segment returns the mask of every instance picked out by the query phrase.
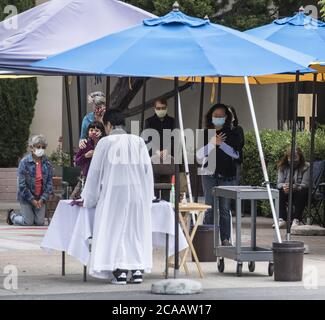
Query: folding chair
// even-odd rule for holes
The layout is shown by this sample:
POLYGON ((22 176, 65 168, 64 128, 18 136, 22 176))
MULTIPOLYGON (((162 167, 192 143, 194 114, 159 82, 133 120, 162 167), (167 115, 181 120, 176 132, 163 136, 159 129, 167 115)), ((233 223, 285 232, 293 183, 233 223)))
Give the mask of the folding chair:
POLYGON ((324 194, 321 189, 321 183, 323 179, 323 176, 325 168, 325 160, 320 160, 322 161, 315 161, 313 167, 313 177, 311 181, 313 184, 312 190, 311 207, 310 214, 308 211, 308 206, 306 211, 305 212, 304 219, 305 221, 308 216, 309 213, 311 221, 311 225, 312 224, 316 223, 320 225, 322 225, 322 220, 320 210, 322 205, 324 201, 324 194))

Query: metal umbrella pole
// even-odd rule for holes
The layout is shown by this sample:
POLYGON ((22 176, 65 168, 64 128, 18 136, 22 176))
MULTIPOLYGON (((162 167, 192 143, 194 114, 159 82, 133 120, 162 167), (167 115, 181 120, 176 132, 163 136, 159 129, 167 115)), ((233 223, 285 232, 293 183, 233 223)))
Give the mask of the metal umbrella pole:
POLYGON ((222 95, 222 77, 218 77, 218 94, 217 103, 219 104, 221 103, 222 95))
POLYGON ((81 89, 81 83, 80 76, 77 76, 77 90, 78 108, 78 118, 79 132, 81 132, 83 116, 82 113, 81 89))
MULTIPOLYGON (((179 122, 181 137, 181 141, 184 159, 184 164, 186 176, 187 186, 189 194, 190 203, 193 203, 192 189, 191 185, 188 158, 187 154, 185 137, 184 130, 183 120, 181 104, 180 95, 178 92, 178 109, 179 115, 178 113, 179 118, 179 122)), ((195 215, 194 213, 191 214, 193 223, 194 225, 196 221, 195 215)))
POLYGON ((266 164, 262 145, 257 122, 256 117, 252 96, 249 83, 248 76, 244 77, 246 90, 251 114, 258 148, 261 164, 265 182, 268 194, 273 218, 275 227, 276 235, 277 239, 279 243, 282 243, 279 227, 276 213, 272 195, 266 164))
POLYGON ((311 131, 310 153, 310 177, 311 177, 308 190, 308 211, 307 224, 311 224, 311 208, 312 196, 313 182, 312 184, 313 178, 314 161, 315 141, 316 125, 315 121, 316 111, 317 91, 316 87, 317 81, 317 74, 314 74, 313 85, 313 93, 312 110, 311 131))
MULTIPOLYGON (((175 162, 175 242, 174 255, 175 259, 174 266, 174 277, 175 279, 179 277, 179 210, 180 188, 180 171, 179 164, 175 162)), ((178 108, 179 101, 178 96, 179 98, 179 78, 175 77, 174 81, 175 87, 175 126, 178 127, 179 125, 179 106, 178 108)), ((177 140, 176 143, 178 142, 177 140)))
MULTIPOLYGON (((202 129, 203 125, 203 116, 204 102, 205 84, 205 77, 201 77, 201 88, 200 99, 199 116, 198 129, 202 129)), ((197 162, 195 162, 197 171, 195 177, 196 190, 195 195, 195 202, 198 202, 199 192, 198 185, 199 181, 198 168, 199 166, 197 162)))
POLYGON ((111 77, 109 76, 107 77, 106 78, 106 107, 109 108, 110 103, 110 99, 111 83, 111 77))
POLYGON ((296 146, 297 124, 297 113, 298 105, 299 83, 300 73, 298 70, 296 73, 296 78, 294 94, 293 124, 292 129, 291 152, 291 156, 289 182, 289 195, 288 208, 287 227, 287 231, 286 240, 290 242, 291 236, 291 223, 293 204, 293 189, 294 167, 294 162, 296 146))
POLYGON ((73 147, 73 140, 72 125, 71 106, 70 96, 69 85, 69 80, 68 76, 64 76, 65 84, 66 97, 67 109, 68 130, 69 142, 70 163, 71 167, 73 167, 73 160, 74 156, 73 147))
POLYGON ((146 93, 147 85, 146 87, 147 81, 147 80, 145 77, 143 80, 143 90, 142 101, 142 105, 141 122, 141 131, 145 130, 144 129, 144 123, 146 102, 146 93))

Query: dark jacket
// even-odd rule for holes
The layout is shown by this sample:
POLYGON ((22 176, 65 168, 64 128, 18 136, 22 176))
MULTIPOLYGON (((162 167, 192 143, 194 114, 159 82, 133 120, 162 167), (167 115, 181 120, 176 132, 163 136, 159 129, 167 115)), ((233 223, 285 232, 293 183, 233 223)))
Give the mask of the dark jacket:
POLYGON ((88 139, 86 146, 86 148, 82 149, 81 150, 80 148, 75 157, 75 164, 80 167, 81 167, 82 171, 84 177, 87 177, 88 172, 92 158, 86 158, 85 155, 88 152, 95 149, 94 143, 92 139, 88 139))
MULTIPOLYGON (((155 129, 159 134, 160 140, 160 144, 159 146, 155 146, 156 150, 160 150, 161 151, 165 149, 166 148, 171 147, 172 149, 172 146, 168 145, 167 140, 164 147, 163 138, 163 130, 165 129, 174 130, 175 128, 175 119, 167 115, 162 119, 160 119, 155 113, 155 115, 149 118, 145 121, 145 128, 143 129, 155 129)), ((152 140, 150 137, 146 143, 148 143, 152 140)))
MULTIPOLYGON (((216 161, 215 166, 215 170, 214 174, 219 175, 226 178, 231 178, 236 177, 236 160, 229 156, 217 146, 210 154, 207 161, 211 161, 212 157, 215 157, 216 161)), ((215 132, 217 134, 223 133, 227 136, 225 143, 234 149, 234 151, 239 152, 240 150, 240 143, 239 139, 238 132, 230 129, 231 128, 224 127, 223 129, 218 131, 216 129, 215 132)), ((205 130, 204 144, 207 145, 210 139, 208 129, 205 130)), ((208 162, 205 165, 206 168, 208 166, 208 162)))
POLYGON ((243 150, 245 143, 245 138, 244 131, 242 127, 238 125, 238 126, 233 128, 232 130, 235 136, 236 135, 238 137, 239 157, 239 159, 234 161, 238 162, 236 163, 242 164, 243 162, 243 150))

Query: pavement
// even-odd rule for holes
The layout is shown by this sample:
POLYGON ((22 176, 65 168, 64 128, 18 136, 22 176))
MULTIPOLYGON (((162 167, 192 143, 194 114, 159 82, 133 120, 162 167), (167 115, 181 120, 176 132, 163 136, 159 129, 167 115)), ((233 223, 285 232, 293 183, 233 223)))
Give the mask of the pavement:
MULTIPOLYGON (((205 278, 200 279, 196 270, 195 264, 189 261, 188 263, 191 274, 187 278, 201 282, 203 287, 203 293, 197 295, 183 296, 170 296, 154 295, 150 293, 151 285, 156 282, 163 279, 164 261, 164 248, 154 249, 154 266, 151 274, 145 275, 145 281, 139 285, 114 286, 105 281, 88 277, 86 284, 82 278, 83 266, 72 257, 66 257, 66 276, 61 277, 61 255, 58 251, 49 255, 40 248, 41 241, 48 227, 13 227, 5 224, 5 213, 0 211, 0 300, 55 300, 59 299, 68 300, 168 300, 221 300, 225 299, 238 300, 244 299, 251 300, 279 299, 284 300, 317 300, 325 298, 325 238, 320 236, 301 237, 296 235, 293 239, 303 241, 309 246, 310 253, 304 256, 304 278, 302 282, 275 282, 273 277, 268 276, 268 262, 257 262, 255 273, 249 273, 247 263, 244 264, 242 277, 236 277, 236 262, 229 260, 225 260, 225 270, 223 274, 218 273, 216 262, 201 263, 205 278), (8 274, 12 274, 13 270, 17 270, 18 276, 17 284, 9 281, 8 274)), ((258 218, 257 241, 259 246, 270 247, 274 236, 271 219, 263 218, 258 218)), ((248 244, 250 239, 249 217, 243 218, 242 238, 243 242, 248 244)), ((181 269, 180 277, 186 277, 181 269)), ((280 230, 284 239, 285 231, 280 230)), ((170 269, 170 276, 174 275, 170 269)))

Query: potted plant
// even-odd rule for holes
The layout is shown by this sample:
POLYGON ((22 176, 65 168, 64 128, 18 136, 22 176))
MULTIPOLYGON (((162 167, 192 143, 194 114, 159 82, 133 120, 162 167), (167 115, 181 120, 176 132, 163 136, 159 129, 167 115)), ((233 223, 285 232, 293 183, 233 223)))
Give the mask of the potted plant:
POLYGON ((70 155, 67 153, 63 151, 62 144, 63 140, 61 136, 58 141, 58 145, 57 149, 53 152, 52 153, 49 158, 53 166, 54 172, 54 176, 58 176, 62 177, 62 173, 63 167, 69 167, 70 165, 70 155))

